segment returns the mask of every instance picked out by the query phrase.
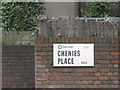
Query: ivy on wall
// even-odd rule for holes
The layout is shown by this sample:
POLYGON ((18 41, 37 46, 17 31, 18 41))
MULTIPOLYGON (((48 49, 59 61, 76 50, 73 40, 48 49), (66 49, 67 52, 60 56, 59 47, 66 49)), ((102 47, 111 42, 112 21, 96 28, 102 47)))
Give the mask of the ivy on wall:
POLYGON ((2 29, 5 31, 31 31, 35 30, 36 24, 37 26, 36 22, 36 19, 37 15, 43 15, 44 13, 45 8, 44 7, 44 2, 2 2, 2 29))

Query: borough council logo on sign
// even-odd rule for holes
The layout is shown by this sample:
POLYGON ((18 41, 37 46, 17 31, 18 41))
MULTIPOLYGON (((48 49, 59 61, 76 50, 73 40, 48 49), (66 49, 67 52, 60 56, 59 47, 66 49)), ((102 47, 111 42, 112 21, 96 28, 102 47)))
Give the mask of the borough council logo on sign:
POLYGON ((53 66, 94 66, 94 44, 53 44, 53 66))

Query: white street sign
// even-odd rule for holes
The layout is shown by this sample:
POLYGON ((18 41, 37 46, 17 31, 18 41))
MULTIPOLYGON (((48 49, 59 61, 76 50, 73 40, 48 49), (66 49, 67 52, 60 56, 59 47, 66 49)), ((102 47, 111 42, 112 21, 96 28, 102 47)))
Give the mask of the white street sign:
POLYGON ((53 44, 53 66, 94 66, 94 44, 53 44))

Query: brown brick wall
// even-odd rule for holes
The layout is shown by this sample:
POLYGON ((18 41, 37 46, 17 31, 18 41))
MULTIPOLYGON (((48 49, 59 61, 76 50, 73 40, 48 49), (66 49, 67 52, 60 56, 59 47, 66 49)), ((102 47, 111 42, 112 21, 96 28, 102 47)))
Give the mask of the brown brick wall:
POLYGON ((34 46, 3 46, 2 51, 2 88, 34 88, 35 82, 34 80, 35 76, 35 70, 34 66, 35 68, 34 57, 34 46))
POLYGON ((36 41, 36 49, 35 47, 36 53, 36 83, 35 87, 38 88, 118 88, 119 80, 119 63, 119 51, 118 38, 66 38, 62 37, 60 38, 37 38, 36 41), (53 43, 94 43, 95 45, 95 61, 94 59, 95 66, 93 67, 53 67, 52 61, 53 57, 53 43))

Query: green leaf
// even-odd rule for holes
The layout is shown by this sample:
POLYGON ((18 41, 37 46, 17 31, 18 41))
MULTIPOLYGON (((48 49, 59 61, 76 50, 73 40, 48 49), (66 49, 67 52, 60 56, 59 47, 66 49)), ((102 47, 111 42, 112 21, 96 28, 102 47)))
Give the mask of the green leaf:
POLYGON ((36 21, 35 18, 33 18, 39 12, 39 14, 44 14, 44 3, 38 2, 2 2, 2 16, 3 30, 8 31, 8 30, 19 31, 24 31, 22 30, 28 31, 35 30, 36 25, 36 21))
MULTIPOLYGON (((104 16, 108 15, 107 13, 109 13, 109 11, 111 8, 114 7, 114 4, 109 2, 88 2, 88 3, 86 3, 86 9, 85 10, 82 9, 81 12, 84 16, 83 17, 85 16, 85 17, 104 17, 104 16)), ((110 14, 109 15, 110 15, 110 14)))

